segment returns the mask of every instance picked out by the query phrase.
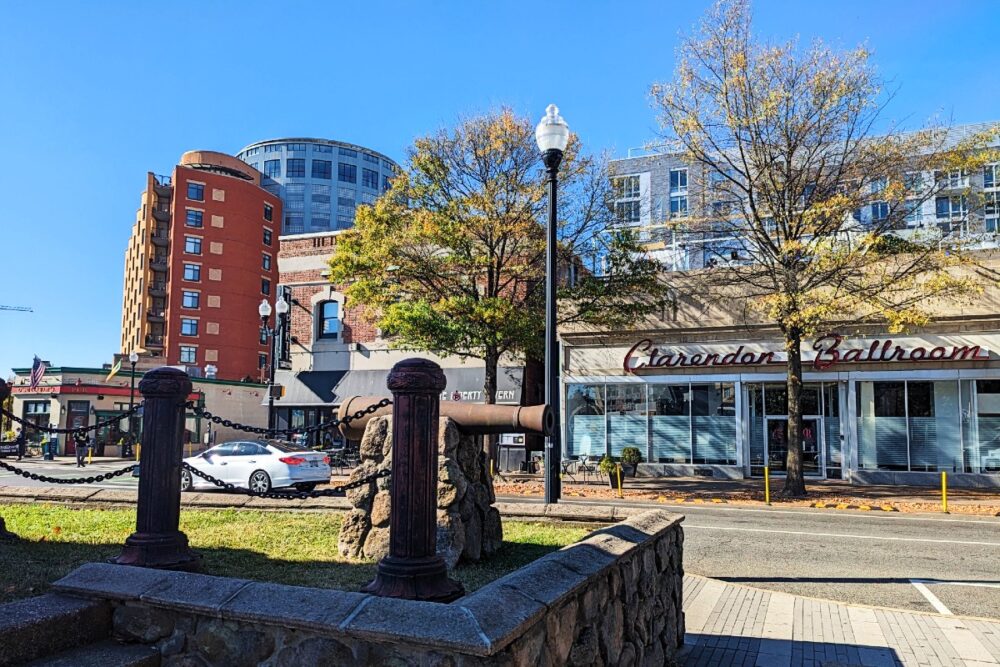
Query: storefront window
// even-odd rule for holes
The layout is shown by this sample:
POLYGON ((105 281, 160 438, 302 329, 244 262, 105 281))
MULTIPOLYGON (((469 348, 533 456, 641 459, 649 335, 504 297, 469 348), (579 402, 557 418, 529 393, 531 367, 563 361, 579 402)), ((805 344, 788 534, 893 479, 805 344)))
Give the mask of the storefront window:
POLYGON ((608 450, 611 455, 617 457, 625 447, 636 447, 643 453, 644 459, 647 455, 647 447, 646 384, 610 384, 606 385, 607 405, 607 428, 608 450))
POLYGON ((737 464, 736 449, 735 387, 732 383, 715 383, 704 385, 695 384, 691 386, 692 397, 691 406, 691 424, 693 451, 693 464, 710 464, 733 465, 737 464))
POLYGON ((677 385, 669 385, 651 384, 649 388, 651 452, 649 460, 653 462, 668 463, 688 463, 691 457, 690 440, 690 409, 689 398, 690 388, 689 384, 677 385))
POLYGON ((858 467, 865 469, 928 471, 949 470, 960 470, 960 422, 958 381, 909 381, 905 382, 859 382, 856 387, 858 416, 858 467))
POLYGON ((828 477, 841 478, 843 474, 842 469, 844 467, 840 423, 840 411, 839 386, 835 383, 823 383, 822 387, 823 415, 823 424, 827 456, 826 464, 828 477))
POLYGON ((965 472, 1000 474, 1000 380, 968 380, 961 383, 961 412, 964 460, 964 468, 965 472))
POLYGON ((763 398, 763 385, 755 383, 749 383, 745 385, 748 405, 748 422, 749 440, 748 444, 751 476, 763 476, 766 460, 765 427, 765 418, 763 398))
POLYGON ((605 411, 604 386, 599 384, 590 385, 570 384, 567 388, 568 394, 566 403, 568 430, 568 445, 566 455, 571 456, 602 456, 605 452, 605 411))

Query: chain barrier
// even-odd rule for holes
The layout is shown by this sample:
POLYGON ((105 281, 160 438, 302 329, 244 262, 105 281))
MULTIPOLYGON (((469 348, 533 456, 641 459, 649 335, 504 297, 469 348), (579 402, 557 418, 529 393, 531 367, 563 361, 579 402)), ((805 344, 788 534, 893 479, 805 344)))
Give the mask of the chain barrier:
POLYGON ((139 403, 115 416, 95 423, 89 426, 70 428, 59 428, 39 425, 19 417, 15 414, 0 407, 0 414, 27 428, 51 434, 85 434, 109 426, 134 415, 142 408, 143 403, 139 403))
POLYGON ((223 427, 264 436, 274 439, 280 439, 278 435, 306 434, 321 431, 339 426, 373 413, 382 408, 392 404, 391 399, 385 398, 380 401, 341 419, 336 418, 307 427, 299 428, 273 429, 245 425, 216 415, 204 408, 197 406, 192 402, 185 403, 185 407, 193 411, 196 416, 207 419, 212 422, 223 427))
POLYGON ((94 476, 74 478, 65 478, 51 477, 30 472, 16 467, 0 461, 0 468, 21 476, 28 479, 48 483, 69 485, 74 484, 86 484, 100 482, 131 473, 134 469, 138 467, 138 464, 132 464, 119 470, 94 476))
POLYGON ((250 496, 265 498, 287 500, 299 500, 303 499, 333 496, 339 496, 349 490, 359 488, 391 475, 391 470, 385 469, 351 482, 330 489, 306 491, 282 492, 270 491, 264 492, 256 491, 227 482, 225 482, 182 461, 182 469, 207 481, 219 488, 250 496))

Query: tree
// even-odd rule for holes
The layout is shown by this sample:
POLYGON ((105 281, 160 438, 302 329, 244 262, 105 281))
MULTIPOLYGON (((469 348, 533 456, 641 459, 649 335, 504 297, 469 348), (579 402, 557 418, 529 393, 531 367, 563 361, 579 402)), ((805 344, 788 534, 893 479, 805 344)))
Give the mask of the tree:
POLYGON ((777 45, 754 41, 747 0, 720 0, 705 18, 698 33, 683 43, 673 82, 652 86, 652 96, 667 138, 697 171, 703 215, 677 224, 680 231, 714 239, 715 267, 700 274, 701 285, 731 294, 734 285, 780 330, 787 354, 788 444, 785 496, 805 495, 801 437, 802 341, 832 323, 882 322, 893 332, 927 323, 935 299, 957 298, 975 291, 978 285, 960 267, 971 260, 962 250, 975 238, 967 171, 993 156, 985 148, 995 129, 960 137, 940 126, 907 133, 894 126, 876 137, 888 98, 864 48, 839 53, 818 42, 803 48, 794 41, 777 45), (933 201, 938 209, 929 226, 920 213, 923 203, 933 201))
MULTIPOLYGON (((372 206, 359 207, 354 228, 340 236, 330 263, 330 281, 347 285, 347 297, 360 305, 397 347, 482 359, 485 363, 484 395, 487 403, 495 403, 499 360, 507 353, 538 359, 544 347, 545 207, 544 168, 534 140, 534 123, 506 108, 462 120, 456 126, 417 140, 409 152, 407 169, 393 180, 391 189, 372 206)), ((633 234, 613 230, 609 180, 604 160, 582 154, 579 139, 572 136, 560 170, 559 227, 560 287, 558 291, 560 323, 587 322, 608 326, 625 326, 658 307, 667 291, 659 281, 656 262, 642 256, 633 234)))

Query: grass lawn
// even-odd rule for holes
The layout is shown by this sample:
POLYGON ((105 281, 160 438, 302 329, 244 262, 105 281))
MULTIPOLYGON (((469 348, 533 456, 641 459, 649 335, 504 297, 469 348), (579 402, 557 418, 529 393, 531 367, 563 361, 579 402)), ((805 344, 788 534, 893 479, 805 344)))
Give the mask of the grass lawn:
MULTIPOLYGON (((374 561, 349 561, 337 553, 337 539, 342 517, 340 512, 318 513, 266 512, 246 510, 182 510, 180 527, 194 549, 204 555, 204 573, 303 586, 356 590, 374 577, 374 561)), ((62 505, 36 504, 0 504, 0 515, 6 520, 7 528, 23 539, 15 542, 0 542, 0 603, 44 593, 51 583, 84 563, 105 560, 118 554, 126 537, 135 530, 135 512, 132 508, 80 509, 62 505)), ((513 521, 504 521, 504 544, 494 558, 475 564, 459 565, 453 574, 470 592, 545 554, 582 538, 594 528, 589 526, 513 521)))

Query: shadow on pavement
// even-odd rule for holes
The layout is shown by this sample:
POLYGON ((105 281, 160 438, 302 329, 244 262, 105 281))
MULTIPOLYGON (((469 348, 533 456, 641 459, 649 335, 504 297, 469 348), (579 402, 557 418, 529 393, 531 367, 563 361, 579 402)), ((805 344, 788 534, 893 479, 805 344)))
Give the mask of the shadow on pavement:
POLYGON ((901 667, 903 663, 893 649, 849 643, 820 642, 767 639, 722 635, 686 634, 685 645, 678 657, 678 664, 684 666, 702 665, 724 667, 732 665, 747 665, 763 667, 782 666, 822 667, 827 666, 901 667))

